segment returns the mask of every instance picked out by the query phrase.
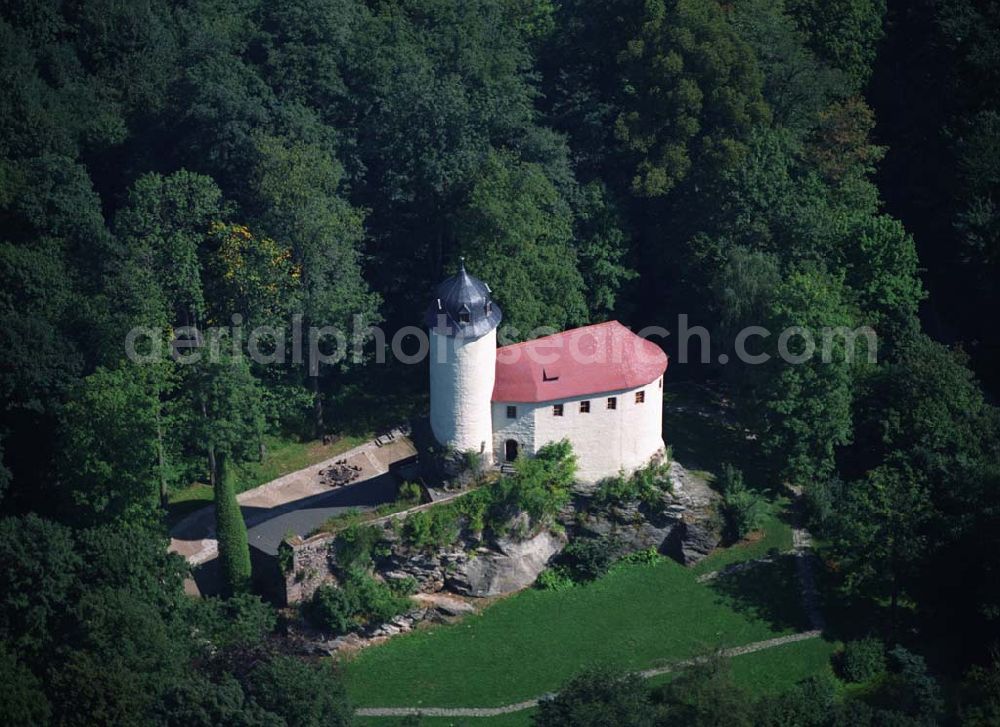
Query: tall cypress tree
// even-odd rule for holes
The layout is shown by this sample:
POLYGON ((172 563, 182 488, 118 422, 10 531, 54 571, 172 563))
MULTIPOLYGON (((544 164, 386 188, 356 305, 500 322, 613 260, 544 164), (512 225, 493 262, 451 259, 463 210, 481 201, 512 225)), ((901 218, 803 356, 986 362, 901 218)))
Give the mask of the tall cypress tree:
POLYGON ((232 470, 225 454, 219 454, 217 464, 219 471, 214 487, 214 494, 216 517, 216 528, 223 588, 226 595, 232 595, 248 591, 251 579, 251 566, 247 530, 236 497, 232 470))

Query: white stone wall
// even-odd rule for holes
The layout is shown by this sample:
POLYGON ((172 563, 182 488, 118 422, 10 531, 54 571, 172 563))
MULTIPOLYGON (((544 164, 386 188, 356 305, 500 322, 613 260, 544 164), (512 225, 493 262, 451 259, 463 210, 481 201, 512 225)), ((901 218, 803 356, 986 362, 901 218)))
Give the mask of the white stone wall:
POLYGON ((504 460, 506 439, 513 439, 519 442, 519 455, 531 455, 546 443, 568 438, 572 444, 578 460, 578 480, 592 483, 623 470, 629 472, 646 464, 652 456, 664 447, 662 432, 662 377, 645 386, 631 389, 544 403, 493 402, 493 443, 495 460, 501 464, 504 460), (507 418, 507 406, 517 406, 517 417, 512 419, 507 418), (580 401, 590 401, 590 413, 580 413, 580 401), (563 415, 559 418, 552 413, 555 404, 563 404, 563 415), (608 397, 617 397, 617 409, 607 409, 608 397), (635 393, 645 391, 645 403, 635 403, 635 393))
POLYGON ((430 421, 433 433, 438 442, 459 451, 488 451, 493 440, 492 429, 491 400, 495 377, 496 345, 496 331, 492 330, 478 339, 472 340, 440 335, 432 330, 430 334, 430 421))

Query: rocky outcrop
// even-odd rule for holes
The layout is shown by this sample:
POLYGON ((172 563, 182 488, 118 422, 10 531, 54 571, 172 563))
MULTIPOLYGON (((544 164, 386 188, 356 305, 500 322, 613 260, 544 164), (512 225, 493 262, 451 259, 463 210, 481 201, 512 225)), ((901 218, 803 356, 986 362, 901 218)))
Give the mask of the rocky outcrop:
POLYGON ((600 512, 591 512, 583 518, 576 518, 566 525, 571 527, 574 534, 590 537, 605 537, 613 539, 617 543, 622 554, 652 548, 665 552, 663 546, 681 524, 680 514, 666 510, 655 512, 647 506, 635 501, 600 512))
POLYGON ((686 565, 698 562, 717 546, 721 538, 715 515, 715 502, 717 496, 704 479, 690 472, 678 463, 672 462, 669 469, 670 491, 664 491, 657 503, 644 503, 634 500, 599 508, 593 505, 594 487, 579 490, 573 507, 562 514, 562 522, 574 536, 607 537, 616 543, 621 554, 654 548, 686 565))
MULTIPOLYGON (((449 622, 475 611, 475 599, 503 595, 529 587, 566 546, 569 537, 606 537, 616 544, 621 554, 654 548, 686 565, 697 562, 717 546, 720 539, 715 512, 716 495, 704 478, 672 462, 668 471, 670 487, 662 492, 659 502, 619 502, 599 508, 594 505, 595 488, 580 489, 558 519, 564 527, 553 529, 533 527, 526 513, 513 513, 503 529, 507 536, 483 542, 481 533, 465 533, 453 545, 435 552, 407 547, 393 522, 403 515, 389 516, 369 525, 382 528, 382 553, 375 559, 373 575, 384 580, 417 585, 413 609, 383 624, 374 624, 361 632, 333 639, 305 627, 297 636, 303 653, 324 654, 361 648, 411 630, 423 622, 449 622)), ((336 581, 337 568, 333 534, 322 534, 309 539, 290 541, 285 573, 288 602, 306 600, 320 583, 336 581)), ((422 505, 412 510, 424 510, 435 505, 422 505)))
POLYGON ((677 508, 683 507, 681 514, 682 527, 678 531, 672 544, 664 552, 685 565, 697 563, 718 546, 721 541, 721 529, 716 507, 719 495, 709 487, 705 479, 689 471, 677 462, 672 462, 670 468, 670 477, 673 487, 673 495, 677 508))
POLYGON ((448 574, 445 585, 450 590, 465 595, 479 597, 495 596, 513 592, 531 585, 554 557, 560 552, 567 542, 565 535, 543 530, 532 537, 522 540, 502 539, 497 542, 495 548, 480 548, 448 574))
POLYGON ((669 544, 664 552, 684 565, 692 565, 698 562, 708 555, 719 543, 721 538, 718 527, 711 523, 695 522, 683 522, 676 539, 669 544))
MULTIPOLYGON (((418 593, 437 593, 445 590, 471 597, 487 597, 507 594, 530 586, 567 543, 567 536, 607 536, 619 545, 620 554, 654 548, 686 565, 697 562, 717 546, 720 538, 715 515, 715 494, 704 479, 675 462, 669 466, 670 491, 664 491, 658 503, 621 502, 600 509, 593 506, 594 488, 577 491, 573 503, 560 514, 560 535, 547 529, 533 530, 525 513, 513 514, 504 531, 509 535, 492 542, 483 542, 468 533, 447 549, 427 551, 405 547, 392 523, 403 514, 374 521, 370 525, 383 528, 383 540, 389 551, 375 560, 376 575, 388 581, 414 579, 418 593)), ((336 580, 336 558, 333 534, 322 534, 306 540, 292 539, 284 546, 290 548, 283 569, 285 601, 292 603, 308 599, 319 584, 336 580)), ((435 506, 427 503, 411 510, 424 510, 435 506)), ((407 624, 393 624, 405 631, 407 624)))

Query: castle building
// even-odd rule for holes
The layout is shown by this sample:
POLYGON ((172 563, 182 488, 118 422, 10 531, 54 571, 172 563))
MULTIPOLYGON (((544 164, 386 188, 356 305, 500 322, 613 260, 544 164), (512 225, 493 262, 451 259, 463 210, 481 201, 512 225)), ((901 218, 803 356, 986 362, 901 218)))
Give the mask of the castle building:
POLYGON ((663 450, 662 427, 663 377, 669 361, 659 346, 638 336, 615 320, 497 348, 496 331, 503 315, 486 284, 469 274, 463 264, 457 274, 440 284, 424 320, 430 331, 430 425, 437 442, 454 450, 482 453, 494 464, 512 463, 520 456, 530 456, 546 443, 568 438, 578 459, 578 480, 588 483, 641 467, 663 450))

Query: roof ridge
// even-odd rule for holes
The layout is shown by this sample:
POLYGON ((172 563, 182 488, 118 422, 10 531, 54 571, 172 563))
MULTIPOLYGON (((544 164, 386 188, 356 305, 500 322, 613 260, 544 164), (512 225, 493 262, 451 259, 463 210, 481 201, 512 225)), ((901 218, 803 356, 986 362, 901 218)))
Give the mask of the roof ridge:
POLYGON ((580 331, 608 326, 616 324, 632 332, 629 328, 616 319, 612 319, 607 321, 581 326, 574 328, 519 342, 508 344, 498 347, 498 350, 523 346, 540 342, 550 338, 565 336, 572 333, 580 331))

